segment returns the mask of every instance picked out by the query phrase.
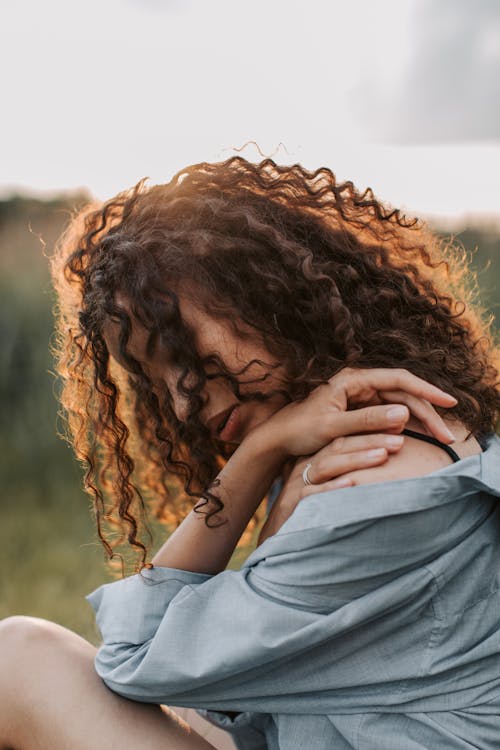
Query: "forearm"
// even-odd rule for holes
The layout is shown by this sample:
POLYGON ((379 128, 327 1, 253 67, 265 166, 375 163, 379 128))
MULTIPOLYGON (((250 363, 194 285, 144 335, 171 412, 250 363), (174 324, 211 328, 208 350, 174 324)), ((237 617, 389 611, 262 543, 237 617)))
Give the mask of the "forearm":
POLYGON ((212 503, 202 507, 203 513, 191 511, 154 557, 153 564, 160 567, 169 567, 207 574, 215 574, 225 569, 239 539, 287 457, 284 451, 270 439, 270 434, 264 426, 249 435, 237 449, 218 476, 220 484, 210 490, 224 502, 224 509, 212 517, 208 523, 215 524, 226 521, 216 527, 206 527, 204 512, 216 506, 212 503))

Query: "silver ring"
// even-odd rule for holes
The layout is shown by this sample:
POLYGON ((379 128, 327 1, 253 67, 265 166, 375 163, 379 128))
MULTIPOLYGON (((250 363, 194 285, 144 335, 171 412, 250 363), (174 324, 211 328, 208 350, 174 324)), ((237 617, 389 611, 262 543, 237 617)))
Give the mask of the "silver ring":
POLYGON ((312 464, 308 463, 304 469, 302 475, 303 480, 305 485, 311 485, 313 484, 309 478, 308 474, 308 470, 311 468, 312 464))

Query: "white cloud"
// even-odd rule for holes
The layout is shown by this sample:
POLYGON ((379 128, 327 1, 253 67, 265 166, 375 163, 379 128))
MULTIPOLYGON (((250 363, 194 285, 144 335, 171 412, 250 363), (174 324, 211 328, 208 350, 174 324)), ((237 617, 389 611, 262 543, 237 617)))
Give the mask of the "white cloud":
POLYGON ((411 52, 398 77, 391 81, 379 79, 373 70, 365 71, 352 97, 353 109, 364 118, 370 118, 366 133, 369 138, 387 143, 437 143, 491 141, 500 142, 500 3, 496 0, 426 0, 415 5, 410 40, 411 52))

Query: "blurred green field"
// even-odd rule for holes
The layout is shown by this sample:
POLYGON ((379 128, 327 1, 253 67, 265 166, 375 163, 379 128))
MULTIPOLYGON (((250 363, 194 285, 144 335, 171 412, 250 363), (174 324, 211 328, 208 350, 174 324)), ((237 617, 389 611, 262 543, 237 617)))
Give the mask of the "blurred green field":
MULTIPOLYGON (((81 470, 74 460, 69 446, 57 437, 57 405, 53 394, 54 382, 49 347, 53 327, 51 310, 54 300, 49 281, 46 259, 38 235, 42 236, 49 251, 69 217, 69 210, 86 198, 82 194, 46 202, 21 198, 0 202, 0 479, 2 487, 0 537, 0 617, 16 614, 26 614, 54 619, 94 642, 98 640, 91 609, 84 599, 84 595, 113 576, 105 564, 103 551, 96 536, 90 510, 90 499, 81 489, 81 470)), ((468 250, 478 249, 473 263, 481 272, 479 278, 484 304, 496 314, 499 300, 500 278, 500 229, 492 227, 471 227, 461 232, 459 238, 468 250)), ((236 551, 231 562, 232 567, 238 566, 249 552, 248 548, 236 551)), ((156 541, 165 535, 165 529, 155 530, 156 541)))

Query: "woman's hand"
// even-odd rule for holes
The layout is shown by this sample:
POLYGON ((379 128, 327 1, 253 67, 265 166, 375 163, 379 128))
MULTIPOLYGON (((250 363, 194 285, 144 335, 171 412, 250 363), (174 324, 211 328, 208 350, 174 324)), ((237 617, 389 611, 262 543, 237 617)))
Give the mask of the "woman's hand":
POLYGON ((446 443, 454 442, 454 437, 432 405, 450 408, 456 404, 456 399, 443 391, 403 369, 359 369, 345 368, 324 384, 312 391, 307 398, 300 402, 294 402, 284 407, 257 429, 265 429, 267 440, 280 446, 287 456, 301 456, 315 453, 336 438, 362 433, 385 431, 399 433, 404 427, 411 413, 422 422, 431 435, 446 443), (370 404, 361 408, 352 409, 360 404, 370 404))
MULTIPOLYGON (((225 568, 240 537, 273 481, 283 470, 284 464, 292 457, 321 453, 325 468, 328 462, 322 449, 337 438, 360 433, 401 432, 412 411, 438 438, 451 442, 452 437, 441 419, 435 412, 430 402, 446 407, 455 405, 454 399, 433 386, 403 370, 378 370, 345 370, 333 377, 327 385, 317 388, 302 402, 288 405, 248 433, 217 476, 217 491, 224 504, 220 525, 207 528, 194 508, 169 538, 153 559, 154 565, 214 574, 225 568), (380 404, 382 400, 395 401, 401 412, 391 421, 389 406, 380 404), (365 402, 375 404, 361 409, 346 411, 348 407, 365 402)), ((374 435, 357 436, 350 443, 344 442, 339 456, 333 457, 329 468, 330 477, 367 466, 362 456, 347 458, 350 453, 361 453, 359 439, 364 437, 373 446, 374 435)), ((280 504, 282 517, 286 506, 291 512, 302 495, 300 490, 295 496, 284 495, 275 513, 278 527, 280 504)), ((300 463, 293 467, 302 476, 300 463)), ((274 533, 270 522, 265 533, 274 533)), ((311 468, 311 481, 318 481, 311 468)), ((388 433, 379 439, 387 440, 388 433)), ((388 443, 383 450, 388 452, 388 443)))
POLYGON ((352 479, 344 478, 343 475, 356 470, 370 468, 385 463, 390 455, 399 452, 404 442, 404 436, 379 433, 336 438, 313 456, 299 458, 295 462, 278 497, 275 501, 258 538, 258 546, 270 536, 276 533, 293 512, 298 503, 309 494, 348 487, 354 484, 352 479), (312 486, 304 484, 303 472, 309 464, 307 476, 312 486))

